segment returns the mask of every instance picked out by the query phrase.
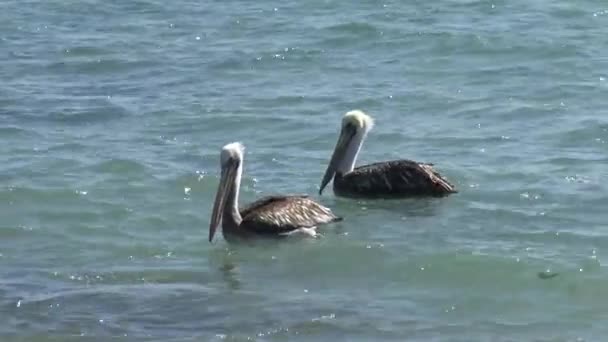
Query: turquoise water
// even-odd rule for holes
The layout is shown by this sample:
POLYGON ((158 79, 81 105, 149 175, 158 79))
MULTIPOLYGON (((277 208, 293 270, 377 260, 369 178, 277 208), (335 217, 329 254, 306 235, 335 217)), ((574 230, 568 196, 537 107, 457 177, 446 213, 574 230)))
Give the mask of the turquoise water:
POLYGON ((600 341, 608 334, 608 273, 604 261, 608 255, 608 115, 608 5, 602 0, 467 1, 443 0, 434 2, 244 1, 8 1, 0 4, 0 323, 2 341, 128 340, 193 341, 600 341), (235 140, 247 146, 241 203, 272 193, 310 193, 346 220, 323 230, 323 239, 241 246, 207 242, 209 215, 218 181, 220 147, 235 140), (377 121, 361 152, 359 164, 402 157, 432 163, 461 190, 459 194, 439 200, 357 201, 336 198, 331 191, 315 196, 344 112, 356 108, 370 113, 377 121), (558 272, 555 278, 541 279, 538 272, 558 272))

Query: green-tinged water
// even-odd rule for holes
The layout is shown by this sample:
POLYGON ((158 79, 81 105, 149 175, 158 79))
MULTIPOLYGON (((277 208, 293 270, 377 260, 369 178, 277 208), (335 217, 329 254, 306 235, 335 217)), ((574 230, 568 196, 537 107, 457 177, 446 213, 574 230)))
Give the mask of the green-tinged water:
POLYGON ((8 1, 0 3, 0 336, 2 341, 136 340, 181 341, 601 341, 608 335, 608 272, 604 261, 608 256, 608 4, 602 0, 556 1, 291 1, 8 1), (241 204, 270 193, 309 193, 346 220, 322 229, 323 238, 229 247, 220 236, 215 245, 207 242, 209 215, 218 183, 220 147, 235 140, 247 146, 241 204), (363 109, 377 120, 360 154, 359 164, 398 158, 432 162, 461 192, 444 199, 380 201, 357 201, 334 197, 331 188, 320 197, 315 195, 338 134, 341 116, 350 109, 363 109), (552 278, 538 274, 548 270, 559 274, 552 278))

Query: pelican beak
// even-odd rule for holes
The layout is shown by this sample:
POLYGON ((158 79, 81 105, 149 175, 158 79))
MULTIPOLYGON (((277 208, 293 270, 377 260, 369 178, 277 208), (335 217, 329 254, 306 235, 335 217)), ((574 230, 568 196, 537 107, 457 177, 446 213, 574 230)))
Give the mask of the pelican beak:
POLYGON ((220 181, 216 195, 209 228, 209 242, 212 242, 215 233, 221 221, 221 216, 225 206, 227 196, 232 189, 231 188, 239 162, 231 161, 226 165, 222 167, 220 181))
POLYGON ((341 129, 340 135, 333 152, 331 159, 323 177, 320 187, 319 194, 320 195, 329 182, 333 178, 340 163, 343 159, 350 144, 357 131, 355 127, 351 125, 346 125, 341 129))

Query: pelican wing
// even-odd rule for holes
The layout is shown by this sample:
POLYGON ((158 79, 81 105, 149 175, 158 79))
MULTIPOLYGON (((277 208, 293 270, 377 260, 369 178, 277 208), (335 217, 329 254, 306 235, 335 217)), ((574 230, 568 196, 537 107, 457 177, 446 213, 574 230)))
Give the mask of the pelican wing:
POLYGON ((257 209, 265 206, 274 202, 280 201, 290 197, 296 197, 307 198, 309 195, 294 195, 290 196, 278 195, 269 195, 271 196, 266 196, 259 199, 249 204, 244 208, 240 209, 240 213, 243 218, 253 211, 257 209))
POLYGON ((299 228, 307 228, 339 220, 341 219, 336 216, 327 208, 304 196, 269 196, 256 201, 241 212, 243 219, 241 226, 246 227, 247 230, 264 235, 276 235, 288 233, 299 228))
POLYGON ((397 196, 408 195, 441 195, 456 192, 455 187, 444 178, 433 168, 432 164, 424 163, 419 163, 409 160, 395 160, 361 166, 346 174, 341 182, 347 187, 349 192, 370 195, 393 195, 397 196))

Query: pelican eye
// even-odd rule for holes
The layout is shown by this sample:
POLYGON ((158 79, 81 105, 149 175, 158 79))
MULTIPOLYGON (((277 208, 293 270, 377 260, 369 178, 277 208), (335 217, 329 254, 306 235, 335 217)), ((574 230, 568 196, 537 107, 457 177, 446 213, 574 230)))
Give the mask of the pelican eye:
POLYGON ((345 131, 349 133, 351 135, 355 135, 357 131, 357 127, 354 123, 350 122, 344 126, 345 131))
POLYGON ((232 164, 236 166, 238 166, 240 163, 240 159, 236 156, 231 156, 229 160, 230 164, 232 164))

